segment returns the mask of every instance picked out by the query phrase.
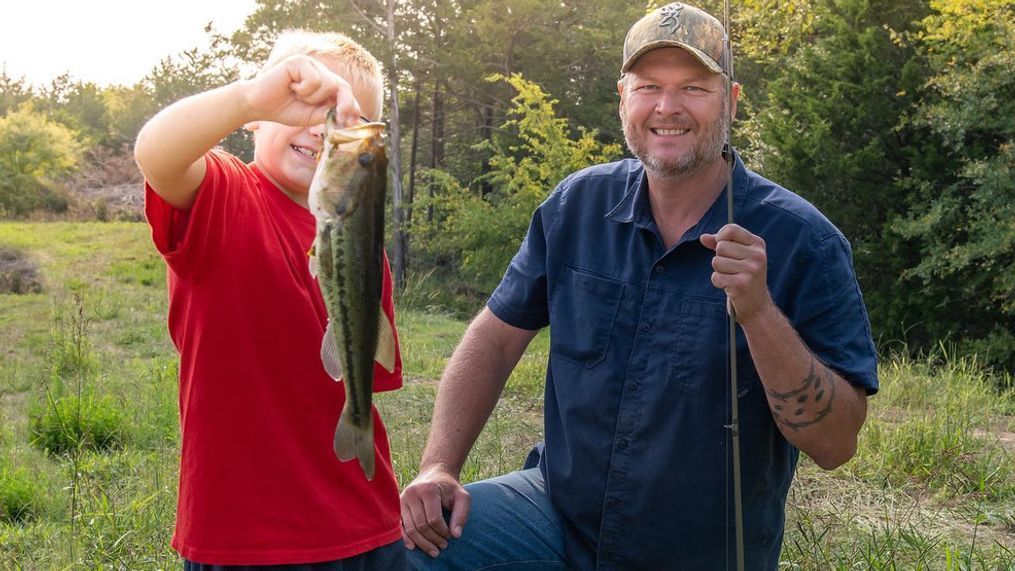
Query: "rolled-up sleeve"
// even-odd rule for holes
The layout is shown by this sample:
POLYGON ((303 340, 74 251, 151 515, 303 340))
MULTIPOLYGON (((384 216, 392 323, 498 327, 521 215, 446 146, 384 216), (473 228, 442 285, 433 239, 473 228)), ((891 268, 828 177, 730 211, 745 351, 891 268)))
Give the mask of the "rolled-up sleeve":
POLYGON ((487 302, 487 306, 499 318, 510 325, 527 330, 536 330, 549 325, 548 290, 548 238, 559 204, 563 187, 559 187, 534 212, 526 235, 518 251, 510 263, 500 283, 487 302))
POLYGON ((877 358, 868 316, 860 289, 853 268, 852 253, 848 242, 839 232, 833 232, 817 240, 807 263, 808 270, 802 274, 794 314, 788 316, 802 339, 818 359, 855 386, 864 388, 868 395, 878 392, 877 358))

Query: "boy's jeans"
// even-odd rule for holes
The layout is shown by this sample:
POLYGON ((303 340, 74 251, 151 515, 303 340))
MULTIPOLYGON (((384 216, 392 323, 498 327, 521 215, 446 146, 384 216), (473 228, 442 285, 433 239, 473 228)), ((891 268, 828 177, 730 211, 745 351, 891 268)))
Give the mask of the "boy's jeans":
POLYGON ((466 485, 472 499, 471 508, 461 538, 451 538, 447 549, 442 550, 437 558, 432 558, 418 548, 407 552, 410 568, 421 570, 476 571, 486 570, 511 571, 567 570, 564 560, 563 531, 559 517, 547 496, 542 475, 537 467, 507 474, 503 476, 466 485))

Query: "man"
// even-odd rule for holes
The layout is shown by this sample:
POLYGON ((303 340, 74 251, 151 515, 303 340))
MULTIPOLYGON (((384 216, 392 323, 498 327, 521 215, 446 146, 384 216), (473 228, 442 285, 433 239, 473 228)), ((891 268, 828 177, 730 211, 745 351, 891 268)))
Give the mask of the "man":
POLYGON ((419 476, 401 494, 404 537, 414 566, 441 569, 721 569, 735 561, 728 376, 727 303, 738 319, 739 405, 746 561, 750 569, 776 569, 783 535, 785 499, 801 449, 826 470, 841 465, 855 453, 857 434, 866 416, 866 396, 877 391, 875 351, 847 240, 805 200, 748 170, 737 157, 733 173, 735 224, 726 224, 724 138, 736 107, 739 85, 729 85, 722 71, 724 29, 716 19, 689 5, 669 4, 639 20, 627 34, 618 90, 624 133, 634 158, 590 168, 567 177, 535 213, 526 238, 499 286, 455 350, 442 380, 419 476), (545 444, 535 468, 462 487, 457 479, 467 453, 488 417, 509 374, 538 328, 552 328, 545 397, 545 444))

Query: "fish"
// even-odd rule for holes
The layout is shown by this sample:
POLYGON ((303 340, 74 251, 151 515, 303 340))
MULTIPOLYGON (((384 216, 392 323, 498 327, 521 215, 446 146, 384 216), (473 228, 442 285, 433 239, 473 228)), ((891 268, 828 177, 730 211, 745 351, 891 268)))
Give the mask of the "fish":
POLYGON ((384 210, 387 180, 387 159, 382 137, 385 125, 375 121, 344 128, 338 125, 333 108, 326 117, 322 149, 308 195, 308 206, 316 221, 315 240, 310 252, 310 272, 317 279, 328 314, 328 322, 322 341, 320 353, 324 369, 334 381, 344 381, 345 401, 336 428, 333 441, 334 454, 343 462, 357 458, 367 479, 372 481, 375 471, 374 428, 372 410, 374 361, 390 372, 395 368, 396 342, 391 324, 381 305, 384 265, 384 210))

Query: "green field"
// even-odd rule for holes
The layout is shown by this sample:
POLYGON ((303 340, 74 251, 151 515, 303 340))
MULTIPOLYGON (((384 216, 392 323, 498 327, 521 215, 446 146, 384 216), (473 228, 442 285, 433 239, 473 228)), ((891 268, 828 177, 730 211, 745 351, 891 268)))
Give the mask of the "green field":
MULTIPOLYGON (((131 223, 0 223, 0 246, 24 250, 40 267, 46 291, 36 294, 0 294, 0 567, 16 569, 177 569, 180 562, 168 546, 174 518, 178 455, 176 358, 165 327, 165 269, 149 242, 146 225, 131 223), (64 450, 61 454, 43 452, 42 443, 64 450)), ((940 352, 924 359, 886 358, 880 371, 883 390, 873 398, 857 456, 844 467, 825 473, 804 457, 791 493, 782 566, 788 569, 1015 569, 1015 400, 1010 381, 985 374, 973 357, 940 352)), ((438 313, 400 305, 398 319, 406 376, 405 389, 378 395, 378 405, 389 427, 396 470, 402 486, 414 476, 427 432, 438 377, 467 323, 438 313)), ((467 464, 463 478, 473 480, 519 468, 531 444, 540 439, 543 372, 549 342, 545 332, 536 339, 509 382, 505 394, 467 464)))

